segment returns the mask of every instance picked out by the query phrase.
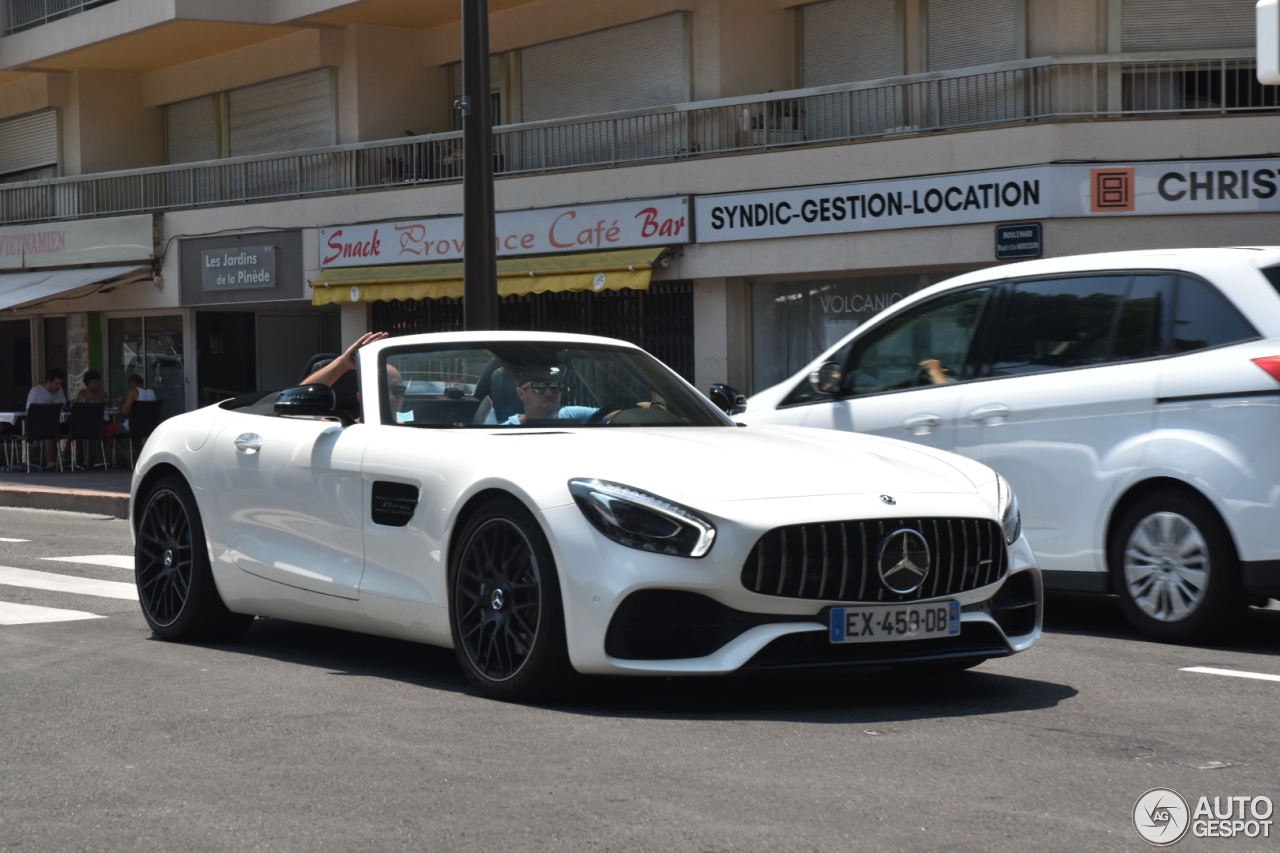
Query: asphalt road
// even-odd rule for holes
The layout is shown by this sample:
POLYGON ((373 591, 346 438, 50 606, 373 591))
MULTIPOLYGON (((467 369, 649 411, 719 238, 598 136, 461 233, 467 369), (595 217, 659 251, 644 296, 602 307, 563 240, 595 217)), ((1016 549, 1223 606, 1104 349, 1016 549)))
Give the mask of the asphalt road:
MULTIPOLYGON (((500 704, 472 695, 450 651, 273 620, 260 620, 234 645, 185 647, 153 639, 133 600, 101 596, 123 588, 32 589, 30 572, 128 584, 132 571, 101 563, 131 554, 126 521, 43 511, 0 509, 0 537, 30 541, 0 543, 0 621, 15 603, 105 617, 35 624, 0 624, 0 851, 910 851, 1146 850, 1130 822, 1134 801, 1151 787, 1171 787, 1188 798, 1267 795, 1280 804, 1280 682, 1184 672, 1189 665, 1280 675, 1280 610, 1252 610, 1231 647, 1198 648, 1156 645, 1137 638, 1108 599, 1055 595, 1045 639, 1030 652, 948 677, 881 675, 674 680, 593 680, 572 703, 541 707, 500 704), (94 562, 48 561, 74 555, 94 562)), ((1277 850, 1275 833, 1268 839, 1185 838, 1178 849, 1226 851, 1277 850)))

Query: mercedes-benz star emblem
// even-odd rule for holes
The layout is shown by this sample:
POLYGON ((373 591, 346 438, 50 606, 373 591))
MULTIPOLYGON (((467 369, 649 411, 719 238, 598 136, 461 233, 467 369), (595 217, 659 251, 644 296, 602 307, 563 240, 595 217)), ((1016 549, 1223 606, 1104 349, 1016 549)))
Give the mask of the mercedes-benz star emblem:
POLYGON ((896 499, 889 495, 883 494, 879 498, 886 504, 892 505, 896 504, 896 499))
POLYGON ((503 589, 499 588, 498 589, 494 589, 490 597, 491 607, 495 610, 502 610, 505 602, 505 595, 503 589))
POLYGON ((880 546, 877 561, 880 578, 886 589, 897 594, 909 594, 919 589, 929 573, 930 554, 927 542, 921 534, 912 529, 900 529, 884 537, 880 546))

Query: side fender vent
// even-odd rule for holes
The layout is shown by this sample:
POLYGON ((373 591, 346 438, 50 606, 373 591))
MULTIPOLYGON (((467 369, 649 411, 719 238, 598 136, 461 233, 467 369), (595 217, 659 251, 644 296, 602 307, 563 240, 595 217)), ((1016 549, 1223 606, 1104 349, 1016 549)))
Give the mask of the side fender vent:
POLYGON ((419 489, 415 486, 402 483, 375 481, 372 490, 372 521, 376 524, 386 526, 405 527, 413 517, 419 497, 419 489))

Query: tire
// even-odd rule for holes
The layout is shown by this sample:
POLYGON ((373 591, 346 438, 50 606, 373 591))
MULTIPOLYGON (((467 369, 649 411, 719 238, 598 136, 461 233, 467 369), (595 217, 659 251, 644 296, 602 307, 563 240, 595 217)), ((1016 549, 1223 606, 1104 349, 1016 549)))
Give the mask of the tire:
POLYGON ((159 481, 147 496, 138 526, 135 548, 135 576, 143 615, 154 633, 165 640, 188 642, 231 639, 242 633, 253 620, 254 616, 233 613, 227 609, 216 587, 212 574, 198 507, 189 487, 181 477, 169 476, 159 481))
POLYGON ((481 505, 462 528, 449 565, 450 620, 456 655, 470 682, 486 697, 507 701, 533 701, 559 695, 569 686, 574 674, 568 655, 562 603, 554 561, 542 530, 524 506, 512 498, 498 498, 481 505))
POLYGON ((1231 537, 1217 513, 1200 497, 1177 491, 1161 491, 1146 495, 1129 508, 1116 526, 1108 550, 1112 583, 1126 617, 1143 634, 1161 642, 1188 643, 1222 637, 1236 624, 1248 601, 1240 581, 1239 563, 1231 537))

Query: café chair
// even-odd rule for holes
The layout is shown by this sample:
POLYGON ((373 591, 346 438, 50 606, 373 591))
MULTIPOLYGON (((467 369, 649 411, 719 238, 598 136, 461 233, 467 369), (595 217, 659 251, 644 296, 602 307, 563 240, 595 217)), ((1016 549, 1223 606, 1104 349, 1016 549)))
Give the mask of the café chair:
POLYGON ((134 447, 136 442, 139 451, 159 424, 162 404, 162 400, 146 401, 133 401, 128 418, 129 425, 128 430, 122 430, 116 434, 116 438, 127 442, 129 450, 130 468, 133 468, 136 453, 134 447))
MULTIPOLYGON (((42 447, 41 454, 44 466, 50 465, 47 455, 47 442, 59 442, 65 437, 60 430, 60 419, 63 408, 61 404, 53 403, 49 404, 35 404, 28 407, 25 422, 25 433, 22 440, 26 446, 26 462, 27 474, 31 469, 32 443, 42 447)), ((61 452, 57 453, 58 470, 63 471, 61 452)))
POLYGON ((99 403, 75 403, 71 405, 69 423, 69 437, 71 441, 71 466, 73 471, 80 467, 91 467, 77 464, 77 449, 82 442, 85 446, 85 459, 92 459, 89 447, 90 442, 97 442, 104 467, 106 459, 105 446, 105 402, 99 403))

